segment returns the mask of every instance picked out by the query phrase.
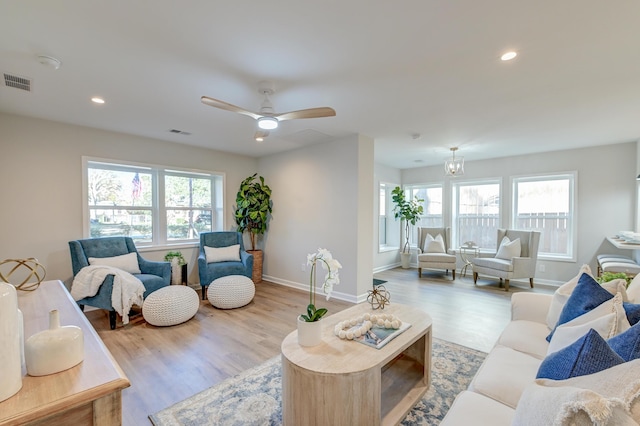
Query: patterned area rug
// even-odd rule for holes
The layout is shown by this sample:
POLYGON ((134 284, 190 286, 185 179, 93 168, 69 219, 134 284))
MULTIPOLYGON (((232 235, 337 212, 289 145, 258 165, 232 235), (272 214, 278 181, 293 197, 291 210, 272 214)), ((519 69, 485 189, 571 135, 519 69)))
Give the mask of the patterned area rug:
MULTIPOLYGON (((227 426, 250 425, 281 425, 281 361, 279 355, 264 363, 235 376, 149 417, 154 426, 170 426, 223 425, 227 426)), ((432 382, 429 390, 400 424, 407 426, 420 425, 437 425, 447 412, 456 395, 467 387, 487 354, 438 339, 433 339, 432 362, 432 382)))

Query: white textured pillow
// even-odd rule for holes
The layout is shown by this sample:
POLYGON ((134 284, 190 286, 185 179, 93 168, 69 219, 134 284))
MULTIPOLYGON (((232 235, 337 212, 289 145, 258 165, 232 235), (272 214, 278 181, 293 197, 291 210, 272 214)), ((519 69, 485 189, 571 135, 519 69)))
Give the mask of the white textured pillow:
POLYGON ((627 283, 625 279, 615 279, 604 283, 601 283, 601 287, 605 289, 610 293, 614 295, 620 293, 624 302, 630 302, 626 291, 626 287, 627 283))
POLYGON ((426 235, 425 242, 423 252, 426 253, 445 253, 445 249, 444 242, 442 235, 438 234, 435 239, 429 234, 426 235))
POLYGON ((228 261, 240 261, 240 244, 230 246, 217 248, 205 246, 204 249, 207 263, 221 262, 228 261))
POLYGON ((98 258, 90 257, 88 259, 90 265, 98 265, 114 267, 122 270, 132 274, 140 274, 141 272, 139 266, 137 255, 134 251, 125 255, 116 256, 112 257, 98 258))
POLYGON ((548 327, 552 330, 556 325, 559 319, 562 310, 568 299, 576 286, 581 275, 585 273, 593 277, 591 270, 588 264, 583 264, 578 274, 570 280, 561 286, 554 292, 552 301, 549 309, 546 320, 548 327))
POLYGON ((626 290, 628 298, 631 303, 640 304, 640 273, 633 278, 633 279, 629 285, 626 290))
POLYGON ((521 253, 521 245, 519 237, 512 241, 507 237, 505 236, 501 242, 497 253, 495 257, 496 258, 507 260, 511 260, 515 257, 519 257, 521 253))
POLYGON ((569 424, 573 420, 575 424, 584 424, 577 421, 584 418, 586 424, 593 425, 597 415, 601 425, 620 425, 635 424, 629 422, 628 416, 632 417, 635 422, 640 422, 640 359, 636 359, 593 374, 580 376, 564 380, 538 379, 525 389, 517 405, 513 425, 569 424), (597 413, 593 412, 592 407, 598 409, 603 407, 606 409, 597 413), (618 401, 622 403, 623 407, 618 405, 618 401), (593 417, 589 418, 590 412, 593 417))
POLYGON ((622 297, 619 292, 612 298, 586 313, 577 317, 570 321, 561 325, 556 328, 550 343, 548 347, 547 354, 553 353, 570 345, 583 336, 592 328, 606 340, 629 329, 630 325, 622 304, 623 302, 622 297))

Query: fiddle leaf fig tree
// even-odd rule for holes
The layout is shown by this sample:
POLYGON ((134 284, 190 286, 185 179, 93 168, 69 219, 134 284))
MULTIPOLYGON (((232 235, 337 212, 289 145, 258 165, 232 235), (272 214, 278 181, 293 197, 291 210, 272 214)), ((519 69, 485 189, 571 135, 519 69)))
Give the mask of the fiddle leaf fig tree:
POLYGON ((416 197, 412 200, 407 200, 404 191, 398 186, 392 190, 392 200, 395 205, 393 211, 395 219, 405 220, 405 243, 402 252, 405 253, 409 253, 410 243, 410 225, 416 225, 423 211, 422 201, 425 201, 416 197))
POLYGON ((264 182, 264 178, 256 173, 242 181, 236 199, 236 204, 235 219, 237 226, 239 232, 249 231, 252 250, 256 250, 256 239, 257 235, 262 234, 266 231, 269 218, 272 211, 271 190, 264 182))

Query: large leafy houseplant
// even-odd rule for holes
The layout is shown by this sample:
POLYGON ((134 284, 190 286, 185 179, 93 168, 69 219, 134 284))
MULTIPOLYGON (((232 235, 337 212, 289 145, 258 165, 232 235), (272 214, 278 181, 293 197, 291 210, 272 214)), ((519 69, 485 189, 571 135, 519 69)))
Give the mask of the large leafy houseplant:
POLYGON ((416 225, 423 211, 422 202, 425 200, 416 197, 412 200, 407 200, 405 196, 405 192, 398 186, 392 190, 392 200, 395 205, 393 211, 395 219, 400 219, 401 221, 405 221, 405 243, 403 247, 402 253, 410 254, 410 225, 416 225))
POLYGON ((334 285, 339 284, 339 269, 343 267, 338 260, 333 258, 331 253, 325 249, 319 248, 316 253, 308 254, 307 259, 307 264, 311 266, 310 279, 310 295, 309 303, 306 314, 300 314, 301 319, 306 322, 314 322, 318 321, 328 312, 326 308, 322 308, 318 309, 315 304, 316 286, 316 274, 317 264, 320 263, 322 267, 326 272, 325 278, 323 284, 323 290, 326 295, 326 299, 329 300, 334 285))
POLYGON ((269 218, 272 211, 272 203, 270 199, 272 193, 270 187, 264 183, 264 178, 261 176, 257 177, 256 173, 242 181, 236 199, 236 204, 235 219, 237 226, 239 232, 249 231, 252 250, 256 251, 256 236, 266 233, 269 218))

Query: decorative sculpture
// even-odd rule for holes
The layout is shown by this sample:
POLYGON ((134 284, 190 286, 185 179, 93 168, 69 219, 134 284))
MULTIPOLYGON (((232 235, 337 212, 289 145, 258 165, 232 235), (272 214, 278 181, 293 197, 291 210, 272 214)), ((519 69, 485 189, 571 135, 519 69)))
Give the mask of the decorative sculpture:
POLYGON ((36 290, 45 277, 46 273, 45 267, 34 258, 29 258, 25 259, 6 259, 0 262, 0 280, 11 284, 15 286, 17 290, 26 291, 31 291, 36 290), (23 279, 21 283, 17 284, 10 281, 12 275, 17 271, 25 273, 24 269, 26 269, 27 276, 23 279), (1 266, 8 265, 15 263, 15 264, 6 275, 3 274, 1 266), (32 278, 35 278, 36 282, 31 282, 32 278))
POLYGON ((374 310, 379 309, 384 309, 386 304, 390 303, 390 294, 383 285, 376 285, 373 289, 368 291, 367 301, 369 302, 374 310))

